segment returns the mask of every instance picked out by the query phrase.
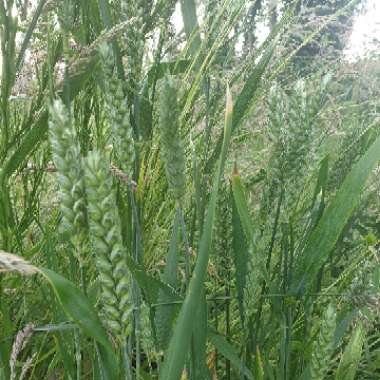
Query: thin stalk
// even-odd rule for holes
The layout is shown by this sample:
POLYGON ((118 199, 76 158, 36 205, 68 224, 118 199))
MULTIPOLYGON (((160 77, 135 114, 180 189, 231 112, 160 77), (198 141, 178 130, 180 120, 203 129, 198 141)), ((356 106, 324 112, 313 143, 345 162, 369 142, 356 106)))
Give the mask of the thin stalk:
MULTIPOLYGON (((215 327, 215 331, 218 331, 218 304, 217 299, 215 299, 213 300, 214 304, 214 309, 215 327)), ((216 348, 215 349, 215 368, 217 371, 218 363, 218 352, 216 348)))
MULTIPOLYGON (((284 298, 283 302, 283 306, 285 317, 285 331, 284 354, 284 372, 283 374, 284 380, 288 380, 289 366, 289 361, 290 351, 289 347, 290 343, 290 317, 289 319, 290 306, 288 306, 284 298)), ((283 246, 284 244, 283 251, 283 292, 286 293, 288 289, 288 279, 289 267, 288 269, 289 261, 289 231, 288 226, 286 223, 283 228, 284 229, 283 246)))
POLYGON ((96 355, 98 362, 99 369, 100 375, 101 380, 106 380, 105 370, 104 370, 101 358, 101 356, 98 343, 95 341, 94 340, 95 352, 96 350, 96 355))
POLYGON ((140 263, 141 259, 140 255, 143 251, 141 229, 139 221, 137 204, 136 203, 133 191, 132 182, 129 178, 128 181, 128 188, 130 199, 131 199, 132 213, 136 235, 136 246, 134 258, 136 262, 136 263, 140 263))
POLYGON ((134 292, 136 300, 136 306, 134 312, 134 323, 135 337, 136 367, 135 366, 136 378, 137 380, 140 379, 140 370, 141 364, 140 345, 141 338, 140 323, 140 294, 139 289, 135 280, 133 280, 134 284, 133 283, 134 292))
POLYGON ((75 329, 74 332, 75 353, 76 363, 76 376, 77 380, 81 380, 82 378, 82 370, 81 359, 82 361, 81 355, 81 351, 80 334, 78 329, 75 329))
MULTIPOLYGON (((230 282, 230 273, 228 269, 227 276, 227 280, 226 285, 225 292, 227 299, 225 303, 225 308, 226 322, 225 320, 226 335, 227 341, 229 341, 230 333, 231 333, 230 328, 230 301, 228 298, 230 295, 230 290, 229 286, 230 282)), ((230 360, 229 361, 226 357, 226 380, 231 380, 231 365, 230 360)))
POLYGON ((123 361, 125 374, 126 380, 132 380, 131 365, 130 356, 129 343, 127 338, 126 337, 124 343, 122 346, 123 361))
MULTIPOLYGON (((135 307, 134 308, 134 325, 133 323, 134 330, 135 344, 136 366, 135 371, 136 375, 136 379, 140 379, 140 365, 141 361, 140 352, 140 342, 141 338, 140 323, 140 315, 141 299, 140 290, 138 286, 137 282, 134 277, 132 280, 132 288, 135 307)), ((135 231, 135 242, 134 259, 137 264, 141 261, 142 257, 141 231, 138 214, 138 210, 132 189, 131 181, 128 181, 128 189, 131 201, 133 219, 135 231)))
POLYGON ((184 213, 182 207, 178 204, 178 208, 179 214, 181 227, 182 237, 185 247, 185 273, 186 289, 187 289, 189 284, 190 278, 190 249, 189 242, 187 236, 186 223, 185 225, 184 213))

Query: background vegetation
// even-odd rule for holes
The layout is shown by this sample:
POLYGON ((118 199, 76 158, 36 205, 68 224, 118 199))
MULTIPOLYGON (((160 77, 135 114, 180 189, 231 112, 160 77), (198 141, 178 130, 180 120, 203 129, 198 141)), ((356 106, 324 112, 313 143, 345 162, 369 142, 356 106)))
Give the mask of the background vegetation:
POLYGON ((379 96, 379 64, 376 54, 349 64, 343 53, 356 15, 367 3, 357 0, 264 1, 226 0, 79 0, 57 1, 0 0, 1 82, 0 109, 0 379, 158 379, 162 380, 273 379, 378 379, 380 375, 379 348, 379 242, 380 236, 378 163, 380 159, 379 96), (266 26, 269 32, 264 39, 262 32, 266 26))

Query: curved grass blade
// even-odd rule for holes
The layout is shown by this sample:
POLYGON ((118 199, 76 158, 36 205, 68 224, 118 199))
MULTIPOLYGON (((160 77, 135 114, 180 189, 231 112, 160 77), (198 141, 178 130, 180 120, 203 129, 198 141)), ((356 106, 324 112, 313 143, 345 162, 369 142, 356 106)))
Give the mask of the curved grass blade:
POLYGON ((184 28, 189 44, 189 50, 191 54, 195 56, 201 45, 201 38, 199 32, 199 27, 197 19, 196 5, 194 0, 180 0, 181 7, 181 11, 184 24, 184 28))
POLYGON ((272 43, 264 53, 259 62, 250 74, 247 79, 242 90, 237 98, 234 108, 233 117, 233 124, 232 128, 234 132, 235 131, 243 118, 249 110, 251 105, 257 94, 258 89, 260 88, 263 75, 271 59, 274 52, 275 45, 272 41, 272 43))
POLYGON ((93 307, 90 302, 72 282, 52 271, 46 268, 39 268, 40 273, 47 279, 54 291, 65 313, 72 318, 85 334, 100 343, 99 348, 102 363, 108 379, 116 379, 118 375, 118 365, 116 357, 114 354, 106 332, 98 316, 96 311, 93 307))
POLYGON ((380 159, 380 136, 361 158, 352 168, 339 189, 334 199, 321 218, 318 224, 308 240, 303 253, 299 259, 294 279, 293 290, 297 292, 307 289, 316 277, 318 272, 333 249, 346 224, 356 207, 358 203, 368 177, 376 164, 380 159))
POLYGON ((86 296, 70 281, 53 271, 42 267, 37 267, 20 257, 6 252, 0 251, 0 272, 5 272, 14 271, 24 275, 32 275, 38 273, 42 274, 51 286, 65 313, 77 324, 84 334, 99 342, 99 346, 101 353, 101 358, 106 371, 107 379, 117 379, 118 375, 118 363, 109 340, 106 332, 100 320, 96 311, 86 296))
POLYGON ((191 279, 186 297, 173 332, 160 374, 160 380, 179 380, 189 351, 195 320, 194 316, 197 313, 201 299, 200 298, 203 288, 203 283, 206 275, 211 244, 215 212, 219 186, 227 155, 231 135, 232 115, 233 106, 231 94, 228 86, 227 89, 227 97, 224 136, 223 145, 218 167, 210 200, 208 205, 207 214, 202 233, 197 260, 192 278, 191 279))
POLYGON ((209 332, 208 336, 210 341, 221 354, 226 357, 237 370, 241 373, 249 380, 255 380, 250 370, 246 367, 244 363, 239 357, 234 348, 225 338, 220 335, 213 333, 209 332))
POLYGON ((361 323, 355 329, 341 359, 335 376, 335 380, 354 380, 356 373, 358 369, 360 360, 362 355, 362 350, 365 338, 364 329, 361 323))
POLYGON ((253 243, 254 237, 253 222, 252 222, 248 206, 246 199, 244 186, 242 182, 239 174, 235 165, 234 171, 232 177, 232 188, 235 204, 240 217, 241 222, 244 230, 251 245, 253 243))
MULTIPOLYGON (((241 178, 235 166, 234 172, 232 176, 232 188, 234 200, 240 219, 243 229, 247 237, 248 244, 253 247, 253 254, 257 256, 257 250, 255 246, 255 235, 254 226, 249 210, 248 203, 246 199, 244 186, 241 180, 241 178)), ((268 272, 265 266, 259 258, 255 256, 254 262, 260 265, 260 269, 263 277, 267 283, 270 283, 269 278, 268 272)))
POLYGON ((47 268, 39 268, 40 271, 48 281, 52 287, 65 312, 78 324, 86 335, 90 336, 109 349, 111 348, 107 335, 95 310, 88 300, 74 284, 62 276, 47 268))

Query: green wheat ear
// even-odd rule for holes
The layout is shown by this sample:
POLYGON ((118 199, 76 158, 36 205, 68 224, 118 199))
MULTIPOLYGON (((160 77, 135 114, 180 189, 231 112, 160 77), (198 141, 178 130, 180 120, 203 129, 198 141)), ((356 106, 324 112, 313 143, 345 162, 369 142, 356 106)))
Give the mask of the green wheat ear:
POLYGON ((100 45, 99 51, 102 63, 104 77, 105 95, 107 102, 107 106, 109 114, 109 121, 111 125, 112 131, 114 149, 117 163, 123 171, 129 174, 133 172, 133 165, 135 157, 135 152, 133 134, 132 128, 130 124, 129 114, 129 110, 126 97, 124 94, 122 84, 115 71, 114 66, 114 60, 111 47, 105 43, 100 45))
POLYGON ((69 114, 67 109, 61 100, 55 100, 50 109, 49 129, 54 163, 58 172, 58 180, 60 191, 61 208, 63 219, 63 225, 66 231, 70 232, 70 238, 75 248, 76 255, 80 263, 83 264, 84 256, 84 252, 87 246, 88 232, 86 201, 85 190, 83 178, 83 171, 79 145, 75 129, 70 120, 69 114))
POLYGON ((122 17, 129 21, 134 17, 134 22, 130 24, 126 31, 126 54, 128 58, 128 78, 130 82, 130 99, 133 100, 133 95, 139 91, 143 57, 144 53, 144 17, 147 13, 147 9, 145 9, 144 3, 146 4, 149 2, 142 0, 124 0, 121 4, 121 9, 122 17))
POLYGON ((311 362, 310 369, 311 380, 323 380, 325 377, 328 371, 332 354, 334 350, 334 336, 336 325, 336 313, 334 305, 329 304, 329 305, 325 312, 324 317, 321 323, 319 334, 316 341, 314 342, 311 362))
POLYGON ((97 152, 93 152, 87 157, 85 168, 85 177, 89 212, 90 230, 101 287, 101 294, 103 309, 107 324, 116 337, 124 340, 127 333, 132 310, 129 293, 131 277, 126 264, 126 250, 122 247, 120 225, 117 216, 116 199, 111 176, 109 170, 108 160, 100 156, 97 152))
POLYGON ((179 121, 178 117, 179 113, 176 88, 171 78, 167 75, 163 80, 159 105, 159 116, 160 144, 162 157, 165 167, 166 177, 168 182, 169 190, 176 201, 180 201, 185 193, 186 180, 185 173, 185 157, 183 145, 179 132, 179 121))

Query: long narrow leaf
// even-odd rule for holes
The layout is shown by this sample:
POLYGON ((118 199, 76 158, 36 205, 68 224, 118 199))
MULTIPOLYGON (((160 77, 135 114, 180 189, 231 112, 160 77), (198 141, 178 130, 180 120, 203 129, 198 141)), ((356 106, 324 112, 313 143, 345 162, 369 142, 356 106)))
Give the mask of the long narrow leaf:
POLYGON ((14 271, 26 276, 41 273, 51 286, 65 313, 75 322, 85 335, 94 339, 98 342, 102 361, 104 367, 107 380, 117 379, 119 370, 117 359, 108 338, 107 333, 102 324, 95 309, 86 296, 70 281, 53 271, 42 267, 37 267, 31 264, 22 258, 6 252, 0 251, 0 271, 14 271))
POLYGON ((199 27, 197 19, 196 5, 194 0, 180 0, 182 15, 183 20, 185 32, 190 45, 189 49, 191 53, 195 56, 201 45, 201 40, 199 32, 199 27))
POLYGON ((208 336, 210 341, 222 355, 226 357, 237 370, 239 372, 243 374, 246 378, 250 380, 255 380, 251 372, 244 363, 239 357, 232 345, 223 337, 219 335, 210 332, 208 336))
POLYGON ((335 380, 354 380, 359 364, 362 354, 362 350, 365 337, 363 326, 360 323, 355 329, 341 359, 336 373, 335 380))
POLYGON ((330 253, 334 247, 347 222, 358 204, 361 194, 365 186, 367 179, 375 165, 380 159, 380 136, 371 146, 358 162, 353 167, 348 175, 328 208, 321 218, 316 228, 309 238, 304 251, 298 263, 297 271, 294 282, 293 290, 298 291, 305 289, 311 284, 330 253))

